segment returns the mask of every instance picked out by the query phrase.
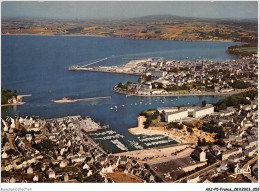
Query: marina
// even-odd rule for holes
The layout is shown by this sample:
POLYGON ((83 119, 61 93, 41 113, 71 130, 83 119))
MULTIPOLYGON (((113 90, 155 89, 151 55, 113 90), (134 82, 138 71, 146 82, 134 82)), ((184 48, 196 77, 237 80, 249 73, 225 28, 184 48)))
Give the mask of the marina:
POLYGON ((143 149, 143 148, 138 142, 134 141, 128 141, 130 144, 132 146, 136 149, 143 149))
POLYGON ((89 117, 86 117, 86 118, 80 121, 78 126, 83 130, 86 132, 90 132, 90 133, 94 131, 96 131, 105 130, 109 128, 109 125, 105 125, 101 126, 100 123, 98 123, 94 121, 89 117))
POLYGON ((161 146, 174 144, 177 142, 170 138, 170 137, 157 135, 149 136, 141 135, 143 136, 137 136, 138 139, 142 146, 146 148, 148 147, 155 146, 161 146))
POLYGON ((163 140, 159 141, 156 141, 148 143, 145 143, 145 146, 149 147, 150 146, 159 145, 164 144, 168 144, 171 142, 168 140, 163 140))
POLYGON ((94 138, 97 140, 108 140, 113 139, 124 138, 124 136, 119 134, 116 134, 112 136, 108 136, 100 138, 94 138))
POLYGON ((109 130, 104 132, 98 133, 89 133, 89 135, 94 136, 107 135, 107 134, 110 135, 116 133, 116 132, 112 130, 109 130))

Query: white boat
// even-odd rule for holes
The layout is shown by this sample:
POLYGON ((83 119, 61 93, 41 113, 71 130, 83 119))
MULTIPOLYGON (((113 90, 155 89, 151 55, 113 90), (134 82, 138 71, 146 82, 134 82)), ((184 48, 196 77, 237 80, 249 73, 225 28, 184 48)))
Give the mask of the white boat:
POLYGON ((120 141, 116 139, 114 140, 109 141, 114 144, 120 149, 123 151, 128 151, 128 150, 125 145, 120 142, 120 141))
POLYGON ((163 144, 171 142, 168 140, 163 140, 161 141, 156 141, 149 143, 145 143, 143 144, 147 146, 156 145, 163 144))
POLYGON ((130 145, 136 148, 137 149, 143 149, 143 147, 141 145, 140 146, 138 142, 134 141, 129 141, 130 145))

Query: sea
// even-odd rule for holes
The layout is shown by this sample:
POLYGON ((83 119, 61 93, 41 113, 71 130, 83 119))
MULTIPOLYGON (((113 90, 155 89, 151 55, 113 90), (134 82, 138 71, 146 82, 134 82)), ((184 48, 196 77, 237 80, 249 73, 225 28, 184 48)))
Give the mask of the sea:
MULTIPOLYGON (((162 57, 166 59, 184 60, 209 59, 219 61, 230 59, 237 59, 236 57, 226 53, 228 47, 237 43, 230 42, 208 41, 189 42, 185 41, 147 40, 138 40, 121 38, 107 37, 67 36, 37 36, 3 35, 1 38, 1 86, 8 89, 17 90, 18 94, 32 94, 32 96, 23 98, 26 104, 19 106, 11 106, 1 108, 1 116, 30 115, 34 115, 43 118, 51 118, 77 115, 81 115, 84 119, 87 115, 102 125, 109 125, 111 129, 124 136, 120 141, 127 146, 129 146, 129 141, 137 140, 137 137, 130 134, 127 129, 137 126, 137 116, 143 110, 165 106, 192 105, 200 105, 204 99, 209 103, 215 103, 223 97, 221 96, 194 96, 172 97, 141 97, 133 96, 127 97, 123 95, 113 92, 112 87, 120 82, 126 83, 129 80, 133 82, 137 82, 138 76, 121 74, 104 73, 85 71, 68 71, 68 68, 74 65, 85 65, 108 57, 108 59, 91 66, 118 66, 127 63, 133 58, 162 57), (76 98, 101 97, 103 96, 111 96, 111 99, 76 102, 76 103, 54 103, 50 101, 67 97, 72 99, 76 98), (111 108, 117 106, 117 110, 111 108)), ((113 149, 113 144, 104 144, 109 149, 113 149)), ((114 147, 114 152, 118 152, 118 148, 114 147)))

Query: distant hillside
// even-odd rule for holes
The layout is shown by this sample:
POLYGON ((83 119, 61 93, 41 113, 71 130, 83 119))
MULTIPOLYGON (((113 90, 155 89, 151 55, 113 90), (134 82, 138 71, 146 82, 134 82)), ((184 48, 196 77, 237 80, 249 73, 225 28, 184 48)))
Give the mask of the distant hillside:
POLYGON ((226 40, 231 41, 251 43, 257 43, 258 35, 258 26, 257 19, 245 19, 241 20, 237 19, 216 19, 198 18, 184 17, 173 15, 150 15, 146 16, 127 19, 103 19, 75 20, 57 19, 35 18, 2 18, 2 34, 25 34, 56 35, 88 35, 105 36, 120 37, 136 39, 152 39, 167 40, 190 41, 212 40, 219 41, 226 40))

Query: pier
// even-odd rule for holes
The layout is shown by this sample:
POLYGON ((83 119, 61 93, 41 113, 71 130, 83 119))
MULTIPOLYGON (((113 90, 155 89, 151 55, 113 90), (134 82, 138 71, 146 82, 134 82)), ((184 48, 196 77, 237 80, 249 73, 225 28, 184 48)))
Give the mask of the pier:
POLYGON ((75 99, 70 99, 65 97, 59 100, 51 100, 52 102, 59 103, 69 103, 81 101, 89 101, 93 100, 106 99, 111 99, 111 96, 107 96, 105 97, 97 97, 89 98, 75 99))
MULTIPOLYGON (((138 60, 147 59, 147 57, 131 57, 133 58, 129 57, 125 57, 127 58, 122 58, 122 60, 138 60)), ((164 57, 150 57, 148 58, 155 59, 161 59, 164 57)))
POLYGON ((104 58, 100 60, 94 62, 81 66, 71 66, 69 69, 69 70, 73 70, 82 69, 80 70, 84 69, 88 69, 85 67, 92 65, 103 61, 108 59, 108 57, 104 58))

